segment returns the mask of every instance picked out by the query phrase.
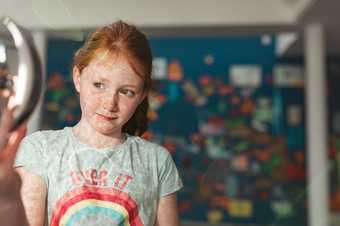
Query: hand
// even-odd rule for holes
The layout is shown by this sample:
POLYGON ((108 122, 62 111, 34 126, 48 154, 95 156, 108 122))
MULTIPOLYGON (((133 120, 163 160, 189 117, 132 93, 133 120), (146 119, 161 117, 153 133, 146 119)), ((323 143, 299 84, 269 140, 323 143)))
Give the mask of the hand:
POLYGON ((26 125, 21 126, 20 128, 13 132, 10 131, 13 120, 13 110, 6 110, 3 114, 1 118, 0 131, 0 200, 13 199, 19 198, 21 182, 19 175, 14 171, 13 166, 17 150, 19 146, 21 139, 25 136, 26 132, 26 125))

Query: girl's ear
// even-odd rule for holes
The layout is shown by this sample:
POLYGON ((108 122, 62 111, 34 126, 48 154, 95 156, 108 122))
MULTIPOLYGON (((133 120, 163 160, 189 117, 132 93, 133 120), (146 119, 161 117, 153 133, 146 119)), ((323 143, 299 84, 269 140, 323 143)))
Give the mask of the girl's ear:
POLYGON ((77 66, 74 66, 72 72, 73 72, 72 75, 74 84, 75 86, 75 88, 79 94, 80 90, 80 72, 77 66))

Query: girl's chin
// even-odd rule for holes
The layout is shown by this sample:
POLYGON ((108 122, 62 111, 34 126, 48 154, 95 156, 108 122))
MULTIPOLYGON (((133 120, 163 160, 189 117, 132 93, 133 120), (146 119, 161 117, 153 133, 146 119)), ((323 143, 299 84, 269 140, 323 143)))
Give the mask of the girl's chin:
POLYGON ((97 125, 100 123, 93 125, 93 128, 98 132, 104 135, 108 135, 121 134, 122 129, 121 127, 117 127, 112 125, 97 125))

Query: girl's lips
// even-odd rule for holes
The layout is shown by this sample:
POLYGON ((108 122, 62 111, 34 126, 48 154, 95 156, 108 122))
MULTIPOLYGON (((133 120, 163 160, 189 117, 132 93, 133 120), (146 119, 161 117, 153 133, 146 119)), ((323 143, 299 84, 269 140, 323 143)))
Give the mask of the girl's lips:
POLYGON ((117 118, 112 116, 107 116, 100 114, 96 114, 101 118, 102 118, 106 120, 113 120, 117 118))

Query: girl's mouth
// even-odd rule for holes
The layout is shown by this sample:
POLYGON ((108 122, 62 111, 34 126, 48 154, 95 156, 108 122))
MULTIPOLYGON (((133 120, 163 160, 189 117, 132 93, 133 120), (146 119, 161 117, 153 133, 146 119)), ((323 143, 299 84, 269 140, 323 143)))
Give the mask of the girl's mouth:
POLYGON ((100 114, 97 113, 98 116, 103 119, 111 121, 112 120, 116 119, 117 117, 112 116, 108 116, 100 114))

